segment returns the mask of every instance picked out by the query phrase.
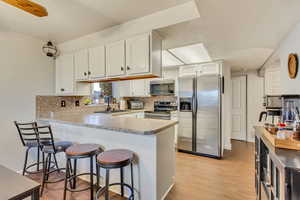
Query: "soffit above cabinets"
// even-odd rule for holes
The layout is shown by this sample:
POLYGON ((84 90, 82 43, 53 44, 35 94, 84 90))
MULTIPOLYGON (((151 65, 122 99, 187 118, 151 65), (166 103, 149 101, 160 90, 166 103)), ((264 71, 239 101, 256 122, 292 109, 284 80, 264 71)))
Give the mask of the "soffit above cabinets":
POLYGON ((162 53, 162 66, 164 67, 173 66, 177 66, 184 65, 184 63, 182 62, 173 55, 167 50, 163 50, 162 53))

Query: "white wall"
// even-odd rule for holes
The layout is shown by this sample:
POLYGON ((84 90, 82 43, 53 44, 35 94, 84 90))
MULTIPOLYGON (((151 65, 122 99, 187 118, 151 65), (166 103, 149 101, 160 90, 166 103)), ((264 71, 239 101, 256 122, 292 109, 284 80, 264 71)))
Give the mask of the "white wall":
POLYGON ((231 68, 225 61, 223 64, 223 75, 225 79, 225 86, 224 90, 225 92, 222 98, 223 98, 223 105, 222 109, 223 117, 222 124, 223 122, 223 131, 222 129, 223 135, 223 144, 225 149, 230 150, 231 150, 231 142, 232 122, 232 118, 231 114, 232 106, 232 93, 231 74, 231 68))
POLYGON ((264 110, 263 104, 264 90, 264 78, 259 76, 258 77, 257 71, 247 71, 249 72, 240 73, 236 72, 232 75, 237 76, 242 75, 247 76, 247 141, 252 142, 254 142, 254 137, 255 133, 253 127, 256 125, 261 125, 263 124, 258 122, 260 112, 264 110))
POLYGON ((258 121, 260 112, 264 110, 263 104, 264 88, 264 80, 263 78, 258 76, 256 72, 248 72, 247 75, 247 136, 247 140, 253 142, 254 142, 254 138, 255 132, 253 126, 261 124, 258 121))
POLYGON ((123 24, 119 25, 88 35, 78 38, 74 40, 68 41, 58 45, 60 50, 64 53, 68 53, 76 51, 81 49, 93 47, 125 39, 137 34, 148 32, 157 29, 183 22, 192 20, 200 17, 200 15, 196 3, 193 1, 191 1, 186 3, 149 15, 133 20, 123 24))
POLYGON ((291 53, 297 53, 300 59, 300 37, 299 39, 300 31, 300 23, 294 27, 294 28, 280 44, 278 49, 277 49, 268 63, 266 63, 265 67, 271 67, 273 59, 274 60, 280 60, 280 69, 281 75, 280 80, 282 92, 284 94, 300 94, 300 74, 298 71, 298 76, 294 79, 290 79, 288 75, 288 70, 287 66, 288 60, 288 55, 291 53))
POLYGON ((54 62, 43 54, 41 48, 44 42, 39 40, 16 33, 0 32, 0 65, 1 69, 0 78, 0 92, 1 96, 0 101, 0 125, 1 129, 0 150, 0 164, 16 170, 22 169, 24 157, 24 149, 21 145, 19 137, 13 122, 15 120, 35 120, 35 96, 38 94, 48 94, 54 92, 54 62))

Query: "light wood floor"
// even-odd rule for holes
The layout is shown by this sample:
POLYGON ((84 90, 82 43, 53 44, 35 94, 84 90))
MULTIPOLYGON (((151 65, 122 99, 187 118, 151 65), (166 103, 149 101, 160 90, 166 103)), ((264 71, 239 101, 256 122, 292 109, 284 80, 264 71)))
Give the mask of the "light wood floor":
MULTIPOLYGON (((225 152, 224 158, 220 160, 202 157, 181 153, 177 153, 176 168, 176 184, 167 197, 166 200, 255 200, 254 175, 254 145, 250 143, 246 143, 237 141, 232 141, 232 152, 225 152)), ((55 200, 62 199, 63 191, 63 183, 57 184, 49 184, 46 189, 44 194, 41 200, 55 200)), ((71 195, 68 195, 68 200, 89 200, 89 192, 83 192, 81 193, 75 193, 71 195)), ((30 177, 36 181, 40 181, 40 175, 32 176, 30 177)), ((117 195, 113 194, 113 200, 123 200, 117 195)), ((84 186, 86 183, 81 181, 80 185, 84 186)))

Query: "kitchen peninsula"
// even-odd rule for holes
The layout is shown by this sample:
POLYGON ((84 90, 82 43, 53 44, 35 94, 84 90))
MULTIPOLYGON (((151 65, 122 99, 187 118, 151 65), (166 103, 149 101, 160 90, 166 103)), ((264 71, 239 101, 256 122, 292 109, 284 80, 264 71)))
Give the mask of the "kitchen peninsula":
MULTIPOLYGON (((117 116, 108 114, 96 113, 90 114, 79 112, 74 113, 65 113, 57 114, 47 117, 40 118, 39 121, 48 123, 52 126, 54 137, 60 140, 65 140, 77 143, 96 143, 101 145, 105 150, 114 149, 128 149, 134 151, 137 157, 134 167, 134 175, 136 199, 141 200, 146 200, 163 199, 172 187, 175 180, 175 152, 174 139, 175 131, 174 126, 178 121, 149 119, 141 119, 117 116)), ((119 182, 119 171, 113 171, 111 177, 111 182, 119 182)), ((84 163, 79 163, 79 171, 83 171, 88 169, 88 162, 84 163)), ((128 182, 130 174, 129 169, 125 169, 125 182, 128 182)), ((63 156, 58 158, 61 165, 65 164, 63 156)), ((102 178, 104 175, 102 169, 101 176, 102 178)), ((120 189, 117 186, 112 189, 120 189)), ((114 192, 119 192, 118 190, 114 192)))

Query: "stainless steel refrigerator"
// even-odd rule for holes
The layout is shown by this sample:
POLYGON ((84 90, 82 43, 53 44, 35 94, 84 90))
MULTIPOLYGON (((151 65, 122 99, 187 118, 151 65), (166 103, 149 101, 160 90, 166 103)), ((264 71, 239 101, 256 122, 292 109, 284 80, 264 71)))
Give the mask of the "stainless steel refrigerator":
POLYGON ((219 74, 205 75, 196 72, 195 74, 179 78, 179 108, 180 106, 179 119, 178 146, 179 151, 216 158, 221 158, 223 153, 221 115, 222 103, 221 103, 223 79, 219 74))

